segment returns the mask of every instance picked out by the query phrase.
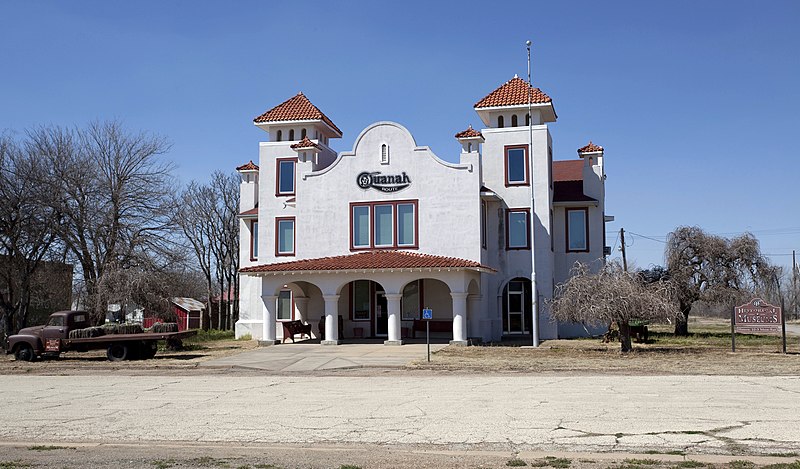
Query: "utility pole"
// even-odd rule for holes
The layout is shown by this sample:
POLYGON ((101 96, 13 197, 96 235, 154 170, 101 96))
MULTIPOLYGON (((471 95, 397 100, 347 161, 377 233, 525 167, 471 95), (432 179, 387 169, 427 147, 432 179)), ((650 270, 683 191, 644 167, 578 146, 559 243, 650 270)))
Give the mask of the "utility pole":
POLYGON ((792 300, 793 311, 795 319, 799 318, 798 317, 798 290, 797 281, 798 267, 796 263, 796 254, 794 249, 792 252, 792 300))
POLYGON ((621 248, 623 263, 623 267, 625 272, 629 271, 628 270, 626 252, 626 248, 624 234, 624 228, 620 228, 620 234, 621 248))

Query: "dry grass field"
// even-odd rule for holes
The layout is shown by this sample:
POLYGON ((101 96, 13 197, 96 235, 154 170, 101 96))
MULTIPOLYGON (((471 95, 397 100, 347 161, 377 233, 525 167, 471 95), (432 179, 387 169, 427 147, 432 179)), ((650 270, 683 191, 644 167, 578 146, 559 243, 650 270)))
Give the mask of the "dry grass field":
POLYGON ((409 365, 414 369, 483 372, 564 373, 642 374, 745 375, 800 375, 800 337, 794 334, 787 337, 787 354, 781 353, 781 337, 768 335, 736 335, 736 353, 731 352, 730 324, 721 319, 695 318, 690 321, 690 337, 674 337, 670 325, 651 325, 649 340, 645 343, 635 343, 633 353, 621 354, 619 342, 604 343, 598 338, 543 341, 538 349, 524 347, 527 343, 505 343, 471 347, 448 347, 434 354, 430 363, 422 359, 409 365))

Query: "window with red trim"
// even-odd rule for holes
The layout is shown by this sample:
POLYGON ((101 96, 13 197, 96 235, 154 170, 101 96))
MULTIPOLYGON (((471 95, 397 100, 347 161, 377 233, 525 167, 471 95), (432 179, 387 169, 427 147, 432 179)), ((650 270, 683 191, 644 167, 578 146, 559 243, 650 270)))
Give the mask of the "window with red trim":
POLYGON ((480 231, 481 239, 481 247, 485 249, 487 248, 487 219, 488 215, 487 211, 487 203, 482 200, 481 203, 481 212, 480 217, 481 227, 480 225, 481 233, 480 231))
POLYGON ((278 295, 276 313, 276 319, 279 321, 289 321, 293 320, 294 312, 293 296, 291 290, 281 290, 278 295))
POLYGON ((528 145, 517 145, 515 146, 506 146, 504 150, 505 170, 505 182, 506 186, 525 186, 530 185, 529 178, 528 145))
POLYGON ((506 250, 515 250, 530 249, 530 209, 525 208, 521 209, 506 209, 506 250))
POLYGON ((258 221, 252 221, 251 224, 250 260, 257 260, 258 256, 258 221))
POLYGON ((276 160, 276 196, 290 196, 295 195, 295 180, 296 158, 280 158, 276 160))
POLYGON ((360 203, 351 203, 350 218, 350 240, 351 250, 369 249, 418 248, 418 205, 416 200, 374 202, 360 203))
POLYGON ((295 230, 295 217, 280 217, 276 218, 275 231, 276 246, 275 253, 276 256, 295 256, 295 241, 296 237, 295 230))
POLYGON ((566 216, 567 252, 589 252, 588 208, 578 208, 576 209, 566 209, 566 216))

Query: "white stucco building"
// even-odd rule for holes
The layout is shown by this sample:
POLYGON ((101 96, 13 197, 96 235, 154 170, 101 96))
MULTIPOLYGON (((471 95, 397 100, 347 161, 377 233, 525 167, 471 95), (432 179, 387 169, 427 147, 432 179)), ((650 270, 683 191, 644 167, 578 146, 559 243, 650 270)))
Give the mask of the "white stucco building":
POLYGON ((455 135, 462 147, 457 164, 442 160, 427 147, 419 145, 405 127, 395 122, 377 122, 367 127, 355 139, 351 150, 337 154, 328 146, 330 139, 343 137, 336 125, 301 93, 258 116, 253 123, 269 135, 260 145, 258 164, 251 162, 237 168, 241 175, 241 267, 240 318, 236 325, 236 337, 247 334, 271 344, 282 338, 281 321, 299 320, 312 325, 313 336, 324 335, 323 344, 337 344, 341 338, 384 338, 386 344, 399 344, 422 329, 421 310, 428 307, 433 313, 432 331, 461 345, 473 337, 487 341, 533 333, 534 304, 538 304, 538 333, 542 339, 579 335, 584 329, 551 321, 546 301, 576 261, 602 263, 604 254, 604 149, 591 143, 579 150, 577 159, 553 162, 552 141, 548 126, 557 120, 551 97, 516 76, 473 105, 485 128, 478 132, 471 127, 455 135))

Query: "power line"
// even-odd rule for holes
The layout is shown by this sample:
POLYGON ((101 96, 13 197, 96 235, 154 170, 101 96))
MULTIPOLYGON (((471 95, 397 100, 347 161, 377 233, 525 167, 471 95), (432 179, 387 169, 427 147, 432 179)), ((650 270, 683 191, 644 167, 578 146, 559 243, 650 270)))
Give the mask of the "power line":
POLYGON ((666 241, 661 240, 654 237, 642 235, 631 231, 628 231, 629 234, 643 238, 658 242, 665 244, 666 244, 666 241))

